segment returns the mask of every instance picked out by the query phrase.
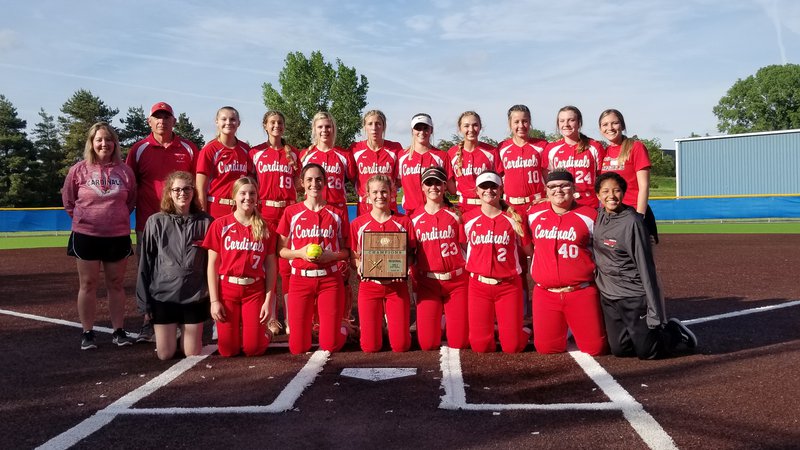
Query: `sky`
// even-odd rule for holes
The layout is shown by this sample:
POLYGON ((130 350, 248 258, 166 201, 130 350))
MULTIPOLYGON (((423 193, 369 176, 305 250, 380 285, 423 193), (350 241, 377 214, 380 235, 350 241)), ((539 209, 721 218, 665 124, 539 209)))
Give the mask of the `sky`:
POLYGON ((583 133, 599 140, 597 117, 606 108, 617 108, 624 114, 629 135, 660 139, 663 148, 674 148, 674 139, 696 134, 719 135, 712 109, 738 79, 746 78, 768 64, 800 63, 800 2, 793 0, 535 0, 287 1, 251 1, 218 2, 175 0, 166 1, 8 0, 0 17, 0 92, 10 100, 31 130, 38 121, 40 108, 57 117, 64 102, 79 89, 87 89, 120 112, 114 122, 117 126, 129 108, 165 101, 188 116, 208 139, 215 134, 214 116, 218 108, 229 104, 239 109, 242 123, 237 136, 254 145, 267 139, 260 123, 265 110, 262 84, 277 83, 287 53, 321 51, 327 62, 341 61, 369 79, 368 108, 383 110, 388 120, 386 138, 409 145, 411 116, 421 111, 433 115, 435 141, 452 137, 461 111, 474 110, 482 116, 483 134, 499 141, 508 136, 507 109, 517 103, 531 107, 534 127, 553 134, 558 108, 575 104, 584 113, 583 133))

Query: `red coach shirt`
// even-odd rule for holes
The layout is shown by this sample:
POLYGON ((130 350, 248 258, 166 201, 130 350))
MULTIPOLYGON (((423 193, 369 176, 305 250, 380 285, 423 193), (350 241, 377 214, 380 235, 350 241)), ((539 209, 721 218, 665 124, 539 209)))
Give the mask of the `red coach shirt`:
POLYGON ((588 148, 579 154, 575 153, 577 145, 569 145, 562 139, 548 145, 545 151, 545 156, 543 162, 544 166, 550 171, 562 168, 567 170, 574 176, 576 197, 579 204, 595 208, 600 204, 594 192, 594 184, 596 176, 599 175, 604 153, 602 145, 596 141, 590 139, 588 148))
POLYGON ((427 213, 424 208, 420 208, 412 218, 413 227, 417 243, 416 252, 417 258, 415 267, 424 272, 450 272, 465 267, 465 255, 461 247, 466 241, 458 216, 447 208, 443 208, 434 214, 427 213))
MULTIPOLYGON (((219 263, 218 274, 227 276, 265 278, 265 271, 264 264, 266 256, 276 252, 276 234, 270 231, 267 237, 255 242, 252 235, 252 227, 243 225, 236 220, 233 214, 228 214, 213 221, 209 228, 202 246, 218 253, 219 263)), ((265 227, 265 232, 269 231, 269 227, 265 227)))
POLYGON ((559 288, 593 281, 595 266, 592 249, 593 228, 597 213, 595 209, 575 204, 573 209, 562 215, 555 213, 550 206, 533 212, 527 218, 534 246, 534 250, 531 274, 535 282, 546 288, 559 288))
POLYGON ((636 208, 638 199, 639 188, 638 181, 636 174, 639 170, 649 169, 651 166, 647 149, 639 140, 634 142, 626 162, 619 162, 618 157, 622 146, 611 145, 606 150, 601 169, 601 173, 610 172, 617 172, 624 178, 627 183, 627 190, 623 199, 623 203, 636 208))
POLYGON ((409 217, 399 213, 393 212, 390 218, 384 222, 379 222, 372 217, 370 213, 363 214, 351 222, 350 227, 350 248, 355 252, 361 254, 363 239, 364 232, 407 232, 407 247, 409 250, 416 247, 416 238, 413 231, 413 227, 409 217))
MULTIPOLYGON (((314 211, 308 208, 304 203, 300 202, 286 207, 277 228, 277 233, 287 239, 287 248, 295 250, 313 243, 320 245, 323 249, 337 252, 342 250, 348 242, 348 228, 342 210, 327 203, 320 211, 314 211)), ((326 269, 337 264, 336 260, 323 265, 299 259, 292 259, 289 263, 293 268, 307 270, 326 269)))
POLYGON ((203 147, 197 163, 197 172, 208 176, 208 197, 212 197, 216 200, 220 198, 231 198, 233 185, 239 178, 254 173, 253 164, 249 155, 250 148, 246 143, 238 141, 235 147, 229 148, 215 139, 203 147))
POLYGON ((194 143, 174 134, 171 142, 165 147, 159 144, 151 132, 148 137, 138 142, 131 147, 126 159, 126 163, 134 172, 137 184, 136 215, 136 231, 142 231, 148 218, 160 210, 160 203, 165 179, 172 171, 184 171, 194 174, 195 170, 195 162, 198 155, 198 151, 194 143))
POLYGON ((449 180, 453 177, 452 169, 446 152, 433 148, 424 153, 416 152, 412 153, 405 149, 398 160, 398 176, 400 179, 403 190, 403 195, 402 206, 407 211, 413 211, 424 206, 425 200, 421 186, 421 174, 426 168, 437 166, 444 168, 446 174, 449 180))
POLYGON ((502 176, 502 169, 496 149, 485 143, 479 142, 477 147, 471 152, 461 150, 461 162, 459 165, 457 156, 459 149, 459 145, 454 146, 448 151, 448 155, 455 179, 457 191, 460 197, 460 204, 465 204, 467 198, 476 198, 475 186, 475 178, 481 173, 486 170, 492 170, 498 173, 502 176))
POLYGON ((300 159, 297 150, 289 146, 288 157, 285 148, 276 149, 270 146, 268 141, 251 148, 250 152, 259 186, 259 200, 292 201, 296 200, 295 178, 299 176, 300 170, 300 159))
POLYGON ((532 139, 520 147, 514 143, 512 139, 507 139, 498 146, 498 151, 503 169, 504 190, 506 197, 529 197, 529 201, 525 203, 545 197, 545 190, 542 158, 542 154, 548 142, 542 139, 532 139))
POLYGON ((352 154, 340 148, 335 147, 327 151, 322 151, 314 147, 301 152, 301 166, 311 163, 315 163, 321 165, 326 172, 327 186, 325 186, 324 193, 326 201, 336 206, 343 207, 346 203, 346 179, 354 180, 356 176, 355 164, 353 160, 352 154))
POLYGON ((472 273, 488 277, 503 279, 508 278, 521 274, 523 270, 519 262, 519 250, 531 241, 526 226, 526 217, 524 213, 519 213, 522 220, 521 226, 523 233, 523 237, 519 236, 514 228, 515 222, 508 212, 504 212, 494 218, 490 218, 482 213, 480 208, 476 208, 464 215, 464 229, 467 245, 466 269, 472 273))

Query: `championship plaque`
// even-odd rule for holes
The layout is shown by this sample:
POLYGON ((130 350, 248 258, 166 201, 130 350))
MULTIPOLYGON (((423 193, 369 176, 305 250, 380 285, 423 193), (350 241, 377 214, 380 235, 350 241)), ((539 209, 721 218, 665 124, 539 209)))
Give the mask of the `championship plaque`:
POLYGON ((407 232, 364 232, 363 237, 361 259, 361 272, 363 278, 372 279, 390 279, 407 278, 407 232))

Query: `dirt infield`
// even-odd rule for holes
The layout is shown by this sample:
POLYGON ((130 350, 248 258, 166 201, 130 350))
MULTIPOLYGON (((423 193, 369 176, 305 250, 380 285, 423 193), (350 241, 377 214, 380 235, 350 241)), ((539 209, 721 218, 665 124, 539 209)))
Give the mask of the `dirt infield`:
MULTIPOLYGON (((0 448, 68 447, 263 448, 523 448, 797 448, 800 437, 800 287, 798 278, 800 235, 665 235, 657 250, 657 259, 671 315, 685 320, 701 341, 696 353, 657 361, 642 361, 605 356, 592 358, 578 352, 541 356, 530 346, 522 355, 478 354, 467 351, 422 352, 363 354, 353 346, 329 357, 324 351, 295 356, 279 343, 260 358, 220 358, 209 344, 203 356, 158 362, 152 344, 112 349, 110 335, 100 330, 97 351, 80 351, 76 308, 77 276, 74 262, 62 249, 0 250, 0 337, 2 344, 0 386, 0 448), (344 371, 364 370, 376 378, 386 368, 403 369, 402 377, 377 381, 348 377, 344 371)), ((125 286, 129 297, 126 325, 132 331, 139 325, 133 299, 135 262, 131 259, 125 286)), ((104 300, 98 309, 99 326, 110 326, 104 300)))

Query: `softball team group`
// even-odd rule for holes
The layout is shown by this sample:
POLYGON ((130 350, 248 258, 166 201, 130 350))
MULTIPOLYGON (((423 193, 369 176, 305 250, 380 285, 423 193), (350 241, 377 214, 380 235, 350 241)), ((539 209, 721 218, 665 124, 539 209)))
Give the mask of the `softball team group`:
POLYGON ((275 334, 286 331, 292 355, 309 351, 315 334, 320 349, 332 352, 342 349, 349 337, 359 336, 362 351, 381 351, 385 333, 392 352, 407 352, 412 344, 411 308, 416 307, 416 338, 421 350, 439 349, 445 336, 448 347, 489 352, 521 352, 531 340, 539 353, 565 352, 570 332, 579 350, 595 356, 606 353, 650 359, 669 355, 681 347, 694 348, 697 339, 677 318, 667 319, 652 252, 659 235, 648 202, 650 161, 644 145, 624 135, 625 120, 618 110, 603 111, 598 122, 608 147, 583 135, 581 111, 570 105, 559 110, 555 124, 563 137, 554 142, 530 138, 531 113, 524 105, 513 105, 507 113, 511 137, 494 147, 479 140, 482 119, 471 110, 457 118, 462 141, 446 151, 432 146, 433 119, 423 112, 411 118, 411 143, 406 147, 384 139, 386 116, 379 110, 368 111, 362 120, 366 139, 346 149, 336 147, 336 121, 325 111, 312 117, 312 145, 301 152, 284 142, 285 118, 279 111, 266 112, 262 123, 269 140, 252 148, 235 136, 241 119, 233 107, 223 107, 216 113, 217 136, 200 150, 173 132, 175 117, 170 104, 154 104, 148 121, 153 134, 134 145, 123 163, 116 131, 106 123, 95 124, 89 131, 83 160, 72 167, 63 185, 64 206, 74 221, 67 254, 76 257, 80 282, 78 309, 83 327, 81 349, 97 348, 93 329, 97 286, 103 267, 116 346, 155 340, 159 359, 201 352, 204 321, 212 318, 221 356, 264 354, 275 334), (370 278, 361 268, 365 237, 372 232, 405 233, 410 279, 370 278), (123 329, 124 303, 123 274, 132 249, 128 219, 135 206, 139 264, 136 295, 144 325, 136 340, 123 329), (357 217, 348 217, 345 181, 352 181, 358 196, 357 217), (350 272, 358 274, 358 328, 354 324, 350 272), (402 213, 398 212, 397 189, 402 189, 402 213), (532 329, 523 319, 532 312, 532 329), (280 276, 282 296, 275 291, 280 276))

